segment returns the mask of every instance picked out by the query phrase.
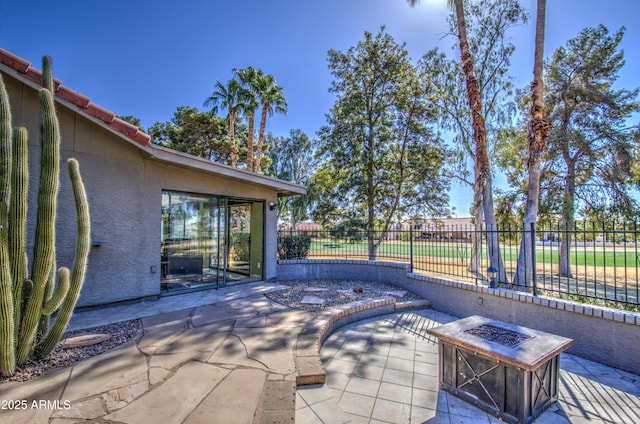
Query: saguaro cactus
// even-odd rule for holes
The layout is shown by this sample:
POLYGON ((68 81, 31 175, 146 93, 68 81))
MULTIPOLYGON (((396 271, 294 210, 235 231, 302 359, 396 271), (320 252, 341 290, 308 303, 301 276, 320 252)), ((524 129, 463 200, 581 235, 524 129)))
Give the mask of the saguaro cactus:
POLYGON ((24 364, 30 356, 43 357, 50 353, 63 334, 79 296, 84 279, 90 244, 90 224, 88 204, 77 160, 69 159, 69 171, 76 206, 77 224, 76 253, 72 271, 63 266, 55 273, 55 231, 57 199, 60 171, 60 134, 53 93, 54 89, 50 58, 43 58, 43 87, 40 91, 41 168, 37 209, 36 227, 31 270, 29 274, 26 248, 28 187, 29 183, 27 129, 20 126, 12 130, 9 98, 0 74, 0 375, 9 376, 14 374, 17 366, 24 364), (49 329, 50 316, 58 310, 53 326, 49 329))

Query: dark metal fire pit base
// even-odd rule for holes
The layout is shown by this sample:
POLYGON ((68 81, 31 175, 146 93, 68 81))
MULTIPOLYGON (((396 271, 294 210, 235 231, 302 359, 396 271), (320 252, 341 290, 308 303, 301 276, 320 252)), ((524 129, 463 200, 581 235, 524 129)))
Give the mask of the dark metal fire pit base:
POLYGON ((557 400, 559 375, 559 354, 572 344, 572 340, 554 335, 508 324, 478 316, 473 316, 429 330, 429 334, 439 337, 440 387, 487 412, 511 423, 530 423, 557 400), (499 340, 505 333, 510 337, 516 336, 523 341, 515 345, 499 340), (497 327, 492 334, 486 334, 486 328, 497 327), (480 327, 482 331, 473 331, 480 327))

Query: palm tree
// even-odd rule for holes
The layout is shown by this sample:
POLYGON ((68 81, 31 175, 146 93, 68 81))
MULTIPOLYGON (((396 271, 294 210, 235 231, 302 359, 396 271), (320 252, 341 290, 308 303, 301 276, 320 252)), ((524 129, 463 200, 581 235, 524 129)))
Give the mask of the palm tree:
POLYGON ((532 91, 528 137, 528 178, 527 197, 524 221, 524 229, 516 271, 514 278, 514 284, 531 286, 533 277, 533 266, 526 267, 526 263, 533 264, 532 257, 535 251, 534 245, 535 240, 530 231, 531 225, 536 222, 538 214, 542 156, 545 150, 545 140, 548 135, 548 123, 545 119, 545 110, 543 104, 543 71, 544 59, 543 55, 546 9, 546 0, 537 0, 536 34, 535 39, 534 66, 534 77, 531 85, 532 91))
POLYGON ((227 108, 229 122, 230 144, 230 161, 232 166, 237 167, 237 155, 236 150, 234 129, 235 111, 237 107, 239 95, 241 87, 238 81, 233 79, 229 81, 227 87, 219 81, 216 81, 215 88, 211 95, 205 100, 204 105, 206 107, 212 106, 212 113, 216 113, 219 106, 227 108))
MULTIPOLYGON (((467 99, 472 117, 472 136, 475 146, 475 164, 474 168, 475 182, 478 186, 478 192, 482 192, 482 205, 487 232, 488 255, 491 267, 498 270, 498 280, 506 283, 506 273, 500 257, 497 228, 493 204, 491 175, 487 152, 487 132, 483 114, 480 87, 474 71, 474 61, 469 49, 463 0, 448 0, 449 7, 454 10, 457 26, 457 34, 461 56, 462 67, 465 78, 467 93, 467 99)), ((412 8, 421 0, 407 0, 412 8)), ((474 208, 477 203, 474 199, 474 208)))
POLYGON ((272 116, 274 112, 278 112, 286 114, 288 105, 282 91, 283 88, 277 84, 275 78, 271 75, 267 75, 260 78, 256 81, 257 97, 262 106, 258 143, 256 150, 256 157, 254 165, 254 172, 260 172, 261 157, 263 148, 267 116, 272 116))
POLYGON ((248 122, 247 151, 247 169, 253 172, 254 151, 253 147, 254 139, 254 131, 255 111, 259 105, 257 97, 257 82, 264 76, 263 71, 252 67, 242 69, 233 69, 240 82, 242 89, 239 95, 239 105, 248 122))

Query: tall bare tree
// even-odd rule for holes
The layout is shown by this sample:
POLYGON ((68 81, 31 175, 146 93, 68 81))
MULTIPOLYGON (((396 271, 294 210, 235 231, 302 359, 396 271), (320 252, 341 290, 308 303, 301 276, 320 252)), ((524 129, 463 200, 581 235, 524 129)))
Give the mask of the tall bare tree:
POLYGON ((546 6, 546 0, 537 0, 537 10, 534 60, 533 81, 531 85, 531 98, 530 117, 528 131, 528 178, 526 208, 524 218, 524 230, 518 259, 516 272, 514 276, 514 284, 528 286, 532 285, 535 248, 535 238, 530 230, 537 220, 539 205, 541 170, 541 162, 545 149, 545 141, 548 135, 549 124, 545 119, 545 111, 543 103, 544 88, 543 84, 544 50, 546 6))
MULTIPOLYGON (((511 56, 516 47, 508 39, 509 29, 527 22, 527 14, 516 0, 481 0, 468 4, 467 26, 469 46, 472 55, 482 59, 477 62, 475 71, 480 88, 489 152, 505 125, 510 125, 515 110, 512 103, 508 101, 512 93, 511 79, 508 74, 511 56)), ((475 161, 475 146, 472 137, 471 115, 466 97, 466 85, 459 61, 447 59, 445 54, 434 49, 424 54, 419 63, 422 76, 436 94, 432 99, 438 107, 441 128, 454 133, 453 149, 450 155, 450 177, 474 189, 474 201, 471 211, 476 229, 484 226, 483 200, 482 187, 475 183, 475 175, 472 175, 475 161)), ((483 253, 482 238, 474 231, 472 235, 472 247, 468 270, 474 273, 482 273, 481 260, 483 253)), ((451 27, 454 32, 456 27, 452 17, 451 27)))
MULTIPOLYGON (((499 281, 506 282, 506 273, 500 255, 497 228, 493 204, 491 172, 487 152, 487 135, 486 126, 482 110, 482 101, 480 87, 474 71, 474 60, 469 48, 466 23, 463 0, 449 0, 449 7, 454 11, 462 65, 467 91, 467 99, 472 118, 472 137, 475 147, 475 164, 474 168, 475 182, 478 186, 478 192, 482 192, 482 204, 487 232, 487 247, 490 266, 497 270, 499 281)), ((420 0, 407 0, 412 7, 418 4, 420 0)))

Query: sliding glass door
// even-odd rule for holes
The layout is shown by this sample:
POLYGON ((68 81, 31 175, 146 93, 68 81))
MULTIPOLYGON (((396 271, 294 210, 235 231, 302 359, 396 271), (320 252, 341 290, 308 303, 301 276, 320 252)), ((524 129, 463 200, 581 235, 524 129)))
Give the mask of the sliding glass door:
POLYGON ((244 281, 256 281, 262 279, 262 231, 262 201, 230 199, 220 196, 165 191, 162 196, 161 273, 162 289, 168 291, 200 288, 213 285, 217 288, 228 283, 244 281), (251 218, 257 214, 260 219, 251 218))

